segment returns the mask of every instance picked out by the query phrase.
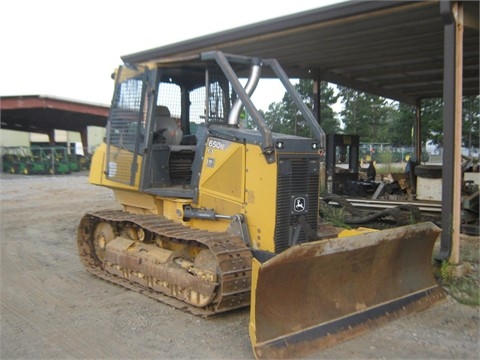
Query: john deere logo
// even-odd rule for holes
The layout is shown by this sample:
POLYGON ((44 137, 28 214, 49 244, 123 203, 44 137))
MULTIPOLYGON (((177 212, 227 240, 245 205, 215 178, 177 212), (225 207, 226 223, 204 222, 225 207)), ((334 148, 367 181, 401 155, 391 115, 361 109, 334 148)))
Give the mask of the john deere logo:
POLYGON ((294 200, 294 211, 297 212, 304 212, 306 208, 306 202, 305 198, 301 197, 296 197, 294 200))

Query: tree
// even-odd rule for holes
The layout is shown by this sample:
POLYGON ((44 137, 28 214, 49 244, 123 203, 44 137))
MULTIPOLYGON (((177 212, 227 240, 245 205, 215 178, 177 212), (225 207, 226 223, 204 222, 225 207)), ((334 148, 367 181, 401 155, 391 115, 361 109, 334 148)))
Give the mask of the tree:
MULTIPOLYGON (((444 104, 442 98, 422 99, 421 106, 421 126, 422 130, 421 139, 425 142, 430 139, 434 144, 443 145, 443 108, 444 104)), ((470 149, 479 146, 479 134, 480 104, 480 97, 476 96, 465 96, 462 101, 463 114, 462 119, 462 144, 470 149)), ((414 120, 414 111, 412 107, 412 127, 414 120)), ((399 112, 407 111, 401 106, 399 112)), ((404 113, 397 121, 401 121, 401 117, 405 115, 404 113)))
POLYGON ((463 98, 463 105, 462 140, 464 145, 471 151, 474 147, 479 148, 479 131, 480 109, 480 96, 469 96, 463 98))
POLYGON ((389 142, 388 124, 392 121, 394 110, 388 103, 386 99, 381 97, 365 93, 345 87, 340 87, 339 94, 344 107, 340 114, 343 122, 345 126, 344 133, 359 135, 362 142, 389 142))
MULTIPOLYGON (((335 94, 335 89, 326 82, 322 81, 320 84, 320 125, 326 134, 335 134, 341 132, 340 122, 333 109, 333 105, 335 105, 338 100, 339 96, 335 94)), ((300 93, 300 95, 309 108, 313 110, 314 106, 313 85, 313 80, 299 80, 301 81, 295 85, 296 90, 300 93)))
MULTIPOLYGON (((414 145, 414 133, 416 110, 414 106, 402 103, 397 103, 396 110, 393 114, 393 120, 390 122, 389 127, 390 140, 393 146, 414 145)), ((425 119, 422 113, 421 126, 421 139, 422 143, 426 143, 431 137, 431 130, 436 129, 436 125, 433 125, 433 120, 426 118, 425 119)))
POLYGON ((421 101, 421 113, 422 129, 425 129, 426 133, 426 139, 431 140, 435 144, 443 144, 443 99, 439 98, 434 98, 432 99, 425 99, 421 101))
MULTIPOLYGON (((270 104, 268 110, 265 114, 265 120, 274 132, 281 132, 303 136, 311 136, 309 128, 303 117, 297 108, 289 94, 286 92, 281 102, 270 104)), ((340 130, 340 124, 332 107, 336 102, 338 98, 333 88, 329 86, 327 82, 322 82, 320 87, 321 107, 321 125, 325 133, 338 133, 340 130)), ((309 109, 313 109, 314 102, 313 89, 313 80, 301 79, 298 83, 294 85, 295 89, 299 92, 300 96, 309 109)))
POLYGON ((393 121, 389 122, 389 127, 390 141, 393 146, 399 146, 410 145, 414 142, 412 130, 415 124, 415 109, 413 106, 401 103, 398 103, 393 121))

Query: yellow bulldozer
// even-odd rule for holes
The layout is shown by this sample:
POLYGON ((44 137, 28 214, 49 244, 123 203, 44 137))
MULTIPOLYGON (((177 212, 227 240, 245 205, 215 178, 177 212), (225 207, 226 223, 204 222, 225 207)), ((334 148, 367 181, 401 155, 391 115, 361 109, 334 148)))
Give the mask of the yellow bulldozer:
POLYGON ((445 297, 433 276, 431 260, 434 242, 441 231, 430 222, 379 231, 332 232, 319 221, 320 168, 325 148, 325 134, 277 61, 210 51, 186 58, 158 59, 143 63, 122 65, 114 72, 115 88, 104 142, 95 152, 92 159, 89 180, 93 184, 111 188, 122 209, 88 212, 80 221, 77 240, 80 259, 91 273, 198 316, 208 317, 250 305, 249 331, 255 358, 289 358, 303 356, 360 334, 393 318, 426 308, 445 297), (268 116, 259 111, 253 100, 259 82, 274 79, 285 88, 285 98, 296 117, 292 130, 281 113, 268 116))

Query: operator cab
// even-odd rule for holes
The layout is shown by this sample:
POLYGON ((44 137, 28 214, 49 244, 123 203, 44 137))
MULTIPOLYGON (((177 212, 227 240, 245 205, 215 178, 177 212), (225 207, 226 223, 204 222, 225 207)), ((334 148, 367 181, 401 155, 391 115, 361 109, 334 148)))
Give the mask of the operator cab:
MULTIPOLYGON (((297 94, 286 75, 275 60, 226 55, 220 52, 206 52, 197 57, 133 66, 127 64, 119 68, 115 75, 116 87, 107 129, 106 168, 106 179, 134 187, 143 192, 159 196, 196 199, 207 139, 211 134, 228 141, 247 141, 259 146, 268 164, 276 162, 276 152, 282 150, 283 141, 273 135, 271 125, 267 123, 253 102, 252 96, 257 86, 262 88, 261 68, 265 68, 268 80, 275 79, 296 106, 302 119, 291 123, 296 135, 311 139, 310 144, 314 150, 325 147, 324 135, 316 120, 297 94), (252 134, 240 131, 234 134, 246 134, 243 140, 230 133, 229 129, 251 130, 252 134), (297 135, 297 130, 305 132, 297 135)), ((286 125, 277 130, 285 135, 286 125)))

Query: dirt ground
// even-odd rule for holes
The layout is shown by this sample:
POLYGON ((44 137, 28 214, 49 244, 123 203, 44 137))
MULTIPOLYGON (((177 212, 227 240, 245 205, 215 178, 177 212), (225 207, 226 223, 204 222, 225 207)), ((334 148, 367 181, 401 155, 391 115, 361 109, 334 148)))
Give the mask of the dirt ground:
MULTIPOLYGON (((88 184, 86 173, 66 176, 35 176, 3 175, 0 179, 1 219, 1 286, 0 359, 253 359, 248 334, 248 310, 240 311, 216 319, 206 320, 179 311, 141 295, 95 278, 87 273, 78 259, 76 245, 76 228, 84 212, 90 210, 110 209, 118 207, 110 190, 88 184)), ((464 306, 447 297, 445 302, 425 311, 391 323, 373 332, 310 356, 315 359, 477 359, 480 353, 479 308, 464 306)))

